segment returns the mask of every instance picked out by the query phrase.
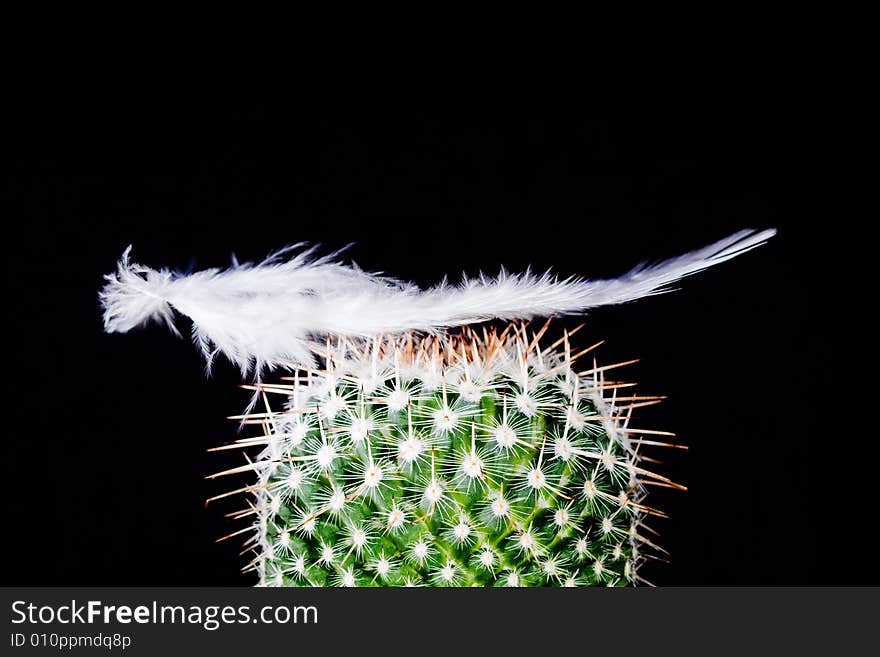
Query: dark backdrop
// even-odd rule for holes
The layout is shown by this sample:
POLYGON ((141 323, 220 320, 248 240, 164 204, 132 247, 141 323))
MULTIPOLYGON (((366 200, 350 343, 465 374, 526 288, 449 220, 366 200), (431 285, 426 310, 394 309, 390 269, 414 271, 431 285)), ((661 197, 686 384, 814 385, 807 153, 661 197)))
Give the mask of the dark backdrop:
POLYGON ((863 434, 849 411, 857 396, 833 329, 837 248, 827 229, 843 218, 822 216, 827 145, 837 126, 827 114, 823 25, 769 17, 657 17, 640 22, 583 18, 413 21, 404 30, 384 21, 301 18, 215 29, 201 16, 182 16, 154 31, 121 20, 113 31, 58 42, 47 36, 28 51, 29 80, 14 100, 25 113, 12 127, 24 144, 7 189, 16 209, 7 218, 7 330, 4 472, 4 584, 250 584, 236 541, 212 542, 237 527, 222 516, 236 505, 203 503, 224 486, 202 477, 238 460, 204 451, 234 436, 235 425, 223 419, 245 403, 236 370, 223 362, 208 379, 194 347, 155 326, 127 335, 103 335, 96 291, 128 243, 139 263, 185 269, 256 259, 292 241, 320 242, 329 249, 356 242, 349 254, 362 266, 428 285, 447 275, 528 267, 589 276, 616 275, 641 260, 675 255, 745 227, 779 227, 771 245, 687 281, 678 293, 591 313, 580 338, 585 345, 604 338, 602 360, 643 358, 628 371, 646 393, 669 395, 665 405, 645 410, 641 424, 673 430, 692 450, 668 455, 662 470, 691 488, 687 493, 656 493, 652 501, 672 515, 657 525, 672 562, 649 566, 646 576, 660 584, 817 584, 878 582, 861 564, 863 434))

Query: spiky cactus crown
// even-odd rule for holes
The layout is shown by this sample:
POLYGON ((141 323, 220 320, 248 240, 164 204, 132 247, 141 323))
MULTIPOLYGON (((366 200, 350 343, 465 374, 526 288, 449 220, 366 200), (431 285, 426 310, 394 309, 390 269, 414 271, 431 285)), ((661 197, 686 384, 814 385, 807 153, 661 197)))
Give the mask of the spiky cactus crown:
POLYGON ((592 347, 575 352, 566 334, 550 344, 541 344, 547 327, 537 333, 513 324, 503 331, 465 329, 455 335, 419 337, 410 334, 367 341, 328 341, 321 369, 299 370, 278 382, 255 385, 262 407, 237 418, 259 427, 259 435, 244 437, 225 448, 262 447, 254 461, 226 473, 254 470, 257 482, 245 490, 251 501, 239 517, 251 519, 251 564, 263 585, 296 586, 310 585, 377 586, 429 585, 488 586, 626 585, 638 582, 643 550, 658 549, 641 528, 647 515, 661 513, 642 504, 648 482, 676 486, 639 465, 642 445, 659 443, 641 436, 655 433, 630 426, 632 409, 659 399, 635 396, 628 385, 605 376, 621 364, 597 366, 592 347))

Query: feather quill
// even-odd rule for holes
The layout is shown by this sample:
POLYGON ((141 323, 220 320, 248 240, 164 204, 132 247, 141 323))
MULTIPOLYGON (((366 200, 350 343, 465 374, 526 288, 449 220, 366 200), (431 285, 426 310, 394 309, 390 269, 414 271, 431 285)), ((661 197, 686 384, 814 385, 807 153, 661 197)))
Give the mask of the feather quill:
POLYGON ((164 322, 175 335, 174 311, 191 318, 193 338, 210 362, 219 352, 241 368, 243 374, 289 365, 312 366, 315 340, 330 335, 365 337, 409 331, 431 332, 450 327, 495 319, 518 320, 582 313, 598 306, 618 304, 670 291, 670 286, 685 277, 731 259, 765 243, 775 234, 775 230, 744 230, 695 251, 651 265, 643 263, 618 278, 590 280, 577 277, 560 279, 549 272, 512 274, 503 271, 496 277, 465 278, 456 286, 445 282, 425 291, 412 284, 374 274, 337 261, 338 253, 316 258, 314 249, 298 244, 277 252, 258 264, 235 264, 227 269, 210 269, 188 274, 150 268, 130 261, 131 246, 126 249, 100 294, 105 332, 125 332, 151 321, 164 322))

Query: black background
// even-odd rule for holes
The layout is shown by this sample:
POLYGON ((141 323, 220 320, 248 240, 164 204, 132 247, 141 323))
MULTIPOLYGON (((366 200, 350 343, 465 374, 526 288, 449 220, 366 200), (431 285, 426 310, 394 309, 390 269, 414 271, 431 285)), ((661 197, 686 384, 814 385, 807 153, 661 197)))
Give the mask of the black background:
POLYGON ((585 346, 603 338, 602 361, 643 358, 627 371, 645 393, 669 395, 664 405, 645 410, 640 425, 674 430, 691 451, 664 455, 664 472, 689 486, 688 493, 656 493, 652 500, 672 517, 655 525, 673 556, 644 570, 649 579, 662 585, 878 583, 876 571, 862 568, 865 474, 867 436, 855 415, 864 392, 851 377, 862 368, 841 350, 858 341, 860 326, 837 336, 841 284, 834 230, 844 229, 844 217, 825 215, 830 150, 841 124, 833 117, 830 27, 785 16, 658 16, 640 20, 572 16, 500 18, 253 17, 221 27, 202 15, 182 15, 155 25, 145 17, 92 17, 80 33, 62 16, 28 45, 13 131, 25 148, 14 155, 7 233, 6 439, 4 443, 4 584, 151 585, 249 585, 236 539, 215 545, 214 539, 238 527, 222 516, 237 505, 203 503, 229 485, 201 478, 239 460, 204 451, 235 436, 235 424, 223 418, 240 410, 246 399, 235 368, 220 363, 208 379, 194 347, 155 326, 126 335, 103 335, 96 291, 128 243, 137 262, 194 270, 258 258, 285 244, 308 240, 332 249, 356 242, 349 254, 360 266, 428 285, 447 275, 532 267, 588 276, 618 275, 638 261, 679 254, 745 227, 779 227, 769 246, 686 281, 676 293, 591 313, 579 338, 585 346))

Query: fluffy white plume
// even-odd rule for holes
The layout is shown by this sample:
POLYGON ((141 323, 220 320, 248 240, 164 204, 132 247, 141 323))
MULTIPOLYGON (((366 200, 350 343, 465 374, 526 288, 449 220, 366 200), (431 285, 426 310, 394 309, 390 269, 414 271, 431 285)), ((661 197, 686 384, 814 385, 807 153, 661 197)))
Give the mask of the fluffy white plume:
POLYGON ((492 319, 517 320, 580 313, 598 306, 617 304, 668 291, 669 286, 682 278, 728 260, 763 244, 776 233, 773 229, 761 231, 743 230, 701 249, 652 265, 642 264, 616 279, 585 280, 580 278, 559 279, 552 274, 512 274, 502 271, 498 277, 466 279, 458 285, 442 284, 426 290, 405 282, 375 275, 335 261, 337 254, 313 259, 313 248, 289 256, 301 244, 282 250, 257 265, 247 264, 186 274, 153 269, 131 262, 128 247, 100 294, 106 332, 126 332, 151 320, 164 321, 174 333, 173 309, 192 319, 194 339, 210 361, 219 351, 246 372, 288 364, 308 366, 313 362, 314 339, 329 335, 370 336, 411 330, 428 332, 492 319))

